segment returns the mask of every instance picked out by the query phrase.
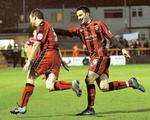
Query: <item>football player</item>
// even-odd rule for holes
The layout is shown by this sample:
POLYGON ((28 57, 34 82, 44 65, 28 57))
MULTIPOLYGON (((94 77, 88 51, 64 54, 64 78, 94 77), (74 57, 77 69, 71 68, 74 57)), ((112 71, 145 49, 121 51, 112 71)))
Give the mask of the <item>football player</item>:
POLYGON ((44 20, 44 17, 42 12, 38 9, 35 9, 31 11, 30 16, 29 15, 31 25, 36 28, 34 37, 36 41, 34 43, 32 47, 32 49, 27 61, 24 67, 24 70, 28 72, 27 79, 27 81, 24 89, 22 95, 19 105, 19 106, 9 112, 13 113, 11 114, 16 114, 20 113, 22 114, 26 113, 27 109, 27 105, 30 97, 32 94, 34 90, 34 85, 35 79, 41 75, 46 74, 47 74, 47 77, 45 82, 46 86, 46 88, 50 91, 56 91, 61 90, 72 89, 78 95, 76 96, 81 96, 82 92, 80 86, 79 88, 79 83, 77 80, 69 81, 57 81, 60 69, 61 63, 63 63, 59 52, 57 40, 57 37, 53 28, 51 25, 51 24, 44 20), (40 47, 40 54, 38 58, 36 59, 34 59, 35 54, 36 52, 40 47))
POLYGON ((87 51, 88 54, 90 58, 90 62, 88 71, 86 76, 85 81, 87 88, 87 99, 88 103, 87 108, 77 115, 94 115, 95 113, 94 106, 96 91, 94 82, 96 81, 98 85, 99 88, 104 92, 129 88, 129 87, 135 89, 145 92, 145 91, 144 87, 140 84, 139 83, 136 78, 131 78, 127 81, 123 81, 117 80, 110 82, 108 81, 109 77, 108 69, 110 64, 110 58, 106 47, 107 39, 117 47, 121 49, 122 53, 125 57, 130 58, 128 51, 126 51, 120 43, 115 38, 106 25, 100 20, 95 20, 91 18, 90 14, 90 10, 89 8, 85 6, 80 6, 82 7, 77 8, 76 13, 78 19, 81 24, 70 28, 71 29, 66 30, 60 29, 55 29, 56 33, 57 34, 65 36, 71 36, 69 37, 77 36, 81 38, 82 44, 86 47, 87 51))

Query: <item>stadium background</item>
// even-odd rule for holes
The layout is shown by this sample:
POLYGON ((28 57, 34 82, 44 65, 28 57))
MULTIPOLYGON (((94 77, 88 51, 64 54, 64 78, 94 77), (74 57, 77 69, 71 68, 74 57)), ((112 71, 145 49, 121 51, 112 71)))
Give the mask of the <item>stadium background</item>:
MULTIPOLYGON (((149 58, 150 51, 149 46, 150 48, 150 18, 149 14, 150 8, 150 1, 148 0, 110 0, 87 0, 89 1, 83 0, 59 0, 61 1, 55 0, 43 0, 45 1, 37 0, 31 0, 33 1, 27 0, 1 0, 0 9, 0 40, 7 39, 13 39, 18 46, 19 51, 18 54, 18 62, 20 62, 21 52, 21 48, 22 46, 28 38, 32 31, 29 26, 29 21, 28 17, 31 10, 35 8, 40 8, 44 13, 46 19, 56 28, 67 28, 77 23, 77 19, 74 13, 75 8, 81 5, 87 5, 91 10, 93 18, 100 19, 106 23, 110 29, 114 34, 122 43, 125 47, 129 48, 133 58, 132 60, 128 60, 127 63, 150 63, 150 56, 149 58), (128 33, 132 33, 135 32, 139 32, 137 41, 132 40, 128 42, 123 38, 123 34, 128 33)), ((77 44, 80 49, 80 56, 83 56, 82 47, 79 39, 75 38, 63 37, 59 36, 60 46, 63 53, 66 52, 65 55, 70 56, 72 55, 72 49, 73 45, 77 44)), ((8 66, 13 63, 12 57, 13 51, 9 50, 8 52, 1 50, 0 54, 2 57, 0 58, 7 60, 8 66)), ((113 49, 110 53, 112 55, 116 55, 121 53, 117 49, 113 49)), ((4 61, 0 63, 3 67, 4 62, 6 64, 4 61)), ((112 45, 111 48, 115 48, 112 45)))
MULTIPOLYGON (((74 0, 0 0, 0 41, 4 42, 4 40, 14 40, 14 46, 11 48, 5 49, 1 48, 0 53, 0 120, 34 119, 45 120, 52 118, 58 120, 62 119, 69 120, 78 119, 85 120, 89 119, 92 120, 98 119, 111 120, 149 120, 150 116, 149 114, 150 110, 149 98, 150 90, 149 92, 150 83, 149 85, 150 57, 150 17, 149 13, 150 9, 150 1, 148 0, 74 0), (16 103, 16 99, 22 94, 20 90, 24 84, 25 74, 21 70, 20 66, 21 60, 21 48, 29 37, 31 29, 29 27, 28 15, 32 9, 39 8, 43 11, 46 18, 56 28, 66 28, 75 24, 77 24, 77 20, 74 11, 76 7, 81 5, 87 5, 91 9, 93 18, 97 18, 100 19, 106 23, 114 34, 126 47, 130 52, 132 58, 127 61, 127 65, 123 66, 111 66, 110 70, 111 78, 109 79, 116 79, 120 78, 125 79, 132 76, 136 76, 145 87, 146 89, 146 93, 140 95, 137 91, 125 90, 120 92, 108 93, 103 93, 97 94, 96 104, 97 104, 96 110, 99 113, 94 117, 76 117, 75 113, 80 112, 86 103, 85 98, 85 93, 84 76, 86 73, 87 66, 71 67, 71 72, 65 72, 64 69, 61 70, 60 79, 80 79, 82 87, 84 91, 83 95, 80 100, 71 94, 73 93, 68 91, 50 94, 46 91, 42 80, 38 80, 36 84, 37 85, 37 89, 29 105, 30 111, 25 116, 11 116, 9 113, 10 108, 16 103), (124 33, 139 32, 137 40, 128 42, 122 38, 124 33), (15 51, 12 48, 17 44, 17 56, 17 65, 15 69, 13 68, 15 51)), ((64 56, 72 56, 72 48, 76 43, 80 49, 79 57, 84 55, 80 41, 78 38, 71 38, 58 36, 59 38, 60 47, 64 56)), ((112 46, 110 46, 110 55, 121 55, 120 51, 112 46)))

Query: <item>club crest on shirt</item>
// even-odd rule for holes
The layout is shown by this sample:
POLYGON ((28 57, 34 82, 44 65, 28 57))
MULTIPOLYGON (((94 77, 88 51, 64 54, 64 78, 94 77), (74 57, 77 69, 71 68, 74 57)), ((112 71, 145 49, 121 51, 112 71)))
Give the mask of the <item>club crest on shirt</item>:
POLYGON ((97 25, 95 25, 95 30, 99 30, 99 26, 97 25))
POLYGON ((38 33, 37 36, 37 40, 42 40, 43 38, 43 34, 42 33, 38 33))

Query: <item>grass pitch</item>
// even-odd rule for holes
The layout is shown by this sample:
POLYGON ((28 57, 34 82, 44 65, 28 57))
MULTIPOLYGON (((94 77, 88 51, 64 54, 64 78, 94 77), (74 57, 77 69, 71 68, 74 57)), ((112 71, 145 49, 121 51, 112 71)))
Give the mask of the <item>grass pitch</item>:
POLYGON ((36 85, 35 90, 29 102, 27 110, 28 110, 26 114, 22 115, 12 115, 8 112, 16 106, 16 102, 18 102, 20 98, 25 82, 25 73, 23 73, 21 68, 0 69, 0 120, 150 120, 150 82, 149 78, 150 74, 150 64, 143 65, 137 65, 115 66, 110 66, 110 80, 126 80, 133 76, 138 78, 140 82, 145 86, 146 92, 144 93, 131 89, 132 88, 122 90, 104 93, 97 88, 97 92, 95 104, 96 116, 76 116, 77 113, 85 109, 87 103, 86 98, 86 90, 84 80, 87 70, 87 66, 79 67, 71 67, 70 73, 62 69, 59 78, 61 80, 71 80, 76 79, 80 80, 81 86, 83 90, 83 94, 80 98, 76 97, 75 93, 71 90, 62 91, 56 92, 48 92, 45 87, 44 81, 40 78, 36 81, 36 85))

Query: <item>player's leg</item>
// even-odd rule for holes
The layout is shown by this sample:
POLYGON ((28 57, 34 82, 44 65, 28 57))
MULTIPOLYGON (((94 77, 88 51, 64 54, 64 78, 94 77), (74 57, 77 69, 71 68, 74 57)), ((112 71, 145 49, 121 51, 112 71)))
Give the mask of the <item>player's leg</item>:
MULTIPOLYGON (((82 93, 82 91, 79 86, 79 82, 76 80, 70 81, 72 82, 68 81, 58 81, 57 79, 58 73, 55 72, 55 74, 51 72, 48 76, 45 83, 46 83, 46 87, 49 91, 53 91, 64 90, 73 89, 73 91, 75 91, 78 97, 80 97, 82 93)), ((55 71, 57 71, 56 68, 55 71)))
POLYGON ((49 66, 47 65, 48 61, 46 58, 45 60, 46 56, 45 51, 43 51, 42 53, 41 51, 40 57, 39 57, 33 61, 35 62, 32 63, 32 65, 29 71, 28 70, 27 78, 27 82, 23 91, 23 93, 18 107, 10 111, 12 114, 16 114, 20 113, 24 114, 26 111, 26 107, 28 103, 29 99, 33 92, 34 88, 34 80, 39 76, 45 73, 45 72, 49 66))
POLYGON ((117 81, 108 82, 108 78, 109 79, 107 74, 103 73, 96 81, 99 88, 104 92, 109 91, 122 89, 127 88, 129 83, 127 82, 129 81, 123 81, 115 80, 117 81))
POLYGON ((89 71, 88 75, 87 75, 85 80, 87 89, 87 95, 88 105, 86 109, 85 110, 78 114, 76 115, 94 115, 95 113, 94 106, 96 91, 94 81, 95 83, 95 80, 100 76, 98 74, 92 71, 89 71))
POLYGON ((88 103, 87 109, 77 115, 91 115, 95 114, 94 108, 94 104, 96 92, 95 87, 94 81, 109 67, 110 59, 110 58, 106 56, 107 57, 100 57, 99 59, 95 58, 96 59, 91 59, 90 62, 89 71, 85 81, 86 81, 87 91, 88 97, 87 95, 88 103))
MULTIPOLYGON (((50 66, 49 67, 50 69, 48 71, 50 71, 50 73, 47 78, 46 83, 46 89, 47 87, 50 91, 54 91, 55 89, 55 91, 62 90, 73 89, 73 91, 75 91, 77 95, 77 96, 81 96, 82 92, 79 86, 79 82, 76 80, 70 81, 66 81, 60 80, 62 81, 57 81, 57 79, 59 75, 61 63, 60 56, 56 53, 58 52, 54 52, 52 53, 51 53, 50 60, 48 55, 45 61, 47 61, 47 64, 48 62, 50 66)), ((41 72, 39 71, 44 71, 46 72, 47 70, 44 70, 44 68, 48 67, 46 66, 44 65, 46 64, 42 64, 41 70, 38 71, 41 72)))
POLYGON ((140 84, 138 83, 136 78, 131 78, 127 81, 123 80, 116 80, 109 82, 108 81, 108 76, 107 74, 103 74, 96 80, 99 88, 104 92, 123 89, 130 87, 136 89, 137 89, 143 92, 145 91, 144 87, 140 84))
POLYGON ((106 56, 104 57, 103 57, 101 61, 102 61, 99 68, 97 73, 101 76, 96 80, 100 89, 103 91, 109 91, 123 89, 130 87, 135 88, 133 89, 137 89, 143 92, 145 91, 143 86, 137 82, 136 78, 132 78, 127 81, 121 80, 116 80, 108 83, 108 71, 110 63, 110 57, 106 56))
POLYGON ((26 113, 27 109, 26 109, 29 99, 33 92, 34 88, 34 83, 35 77, 32 76, 30 70, 27 76, 27 81, 25 86, 23 90, 22 96, 18 105, 19 106, 9 112, 13 113, 11 114, 16 114, 21 113, 22 114, 26 113))
POLYGON ((79 98, 82 94, 82 91, 79 85, 79 81, 78 80, 68 81, 64 81, 60 80, 62 81, 56 81, 54 84, 54 89, 55 91, 62 90, 72 89, 76 94, 79 98))
POLYGON ((87 76, 85 81, 86 81, 87 88, 87 92, 88 96, 87 97, 88 101, 88 105, 87 109, 77 115, 91 115, 95 114, 94 108, 92 107, 94 107, 94 103, 96 92, 95 88, 94 81, 99 78, 101 74, 105 72, 108 68, 110 63, 110 58, 107 56, 103 57, 98 58, 100 59, 95 58, 97 59, 91 59, 90 61, 89 72, 87 76))

